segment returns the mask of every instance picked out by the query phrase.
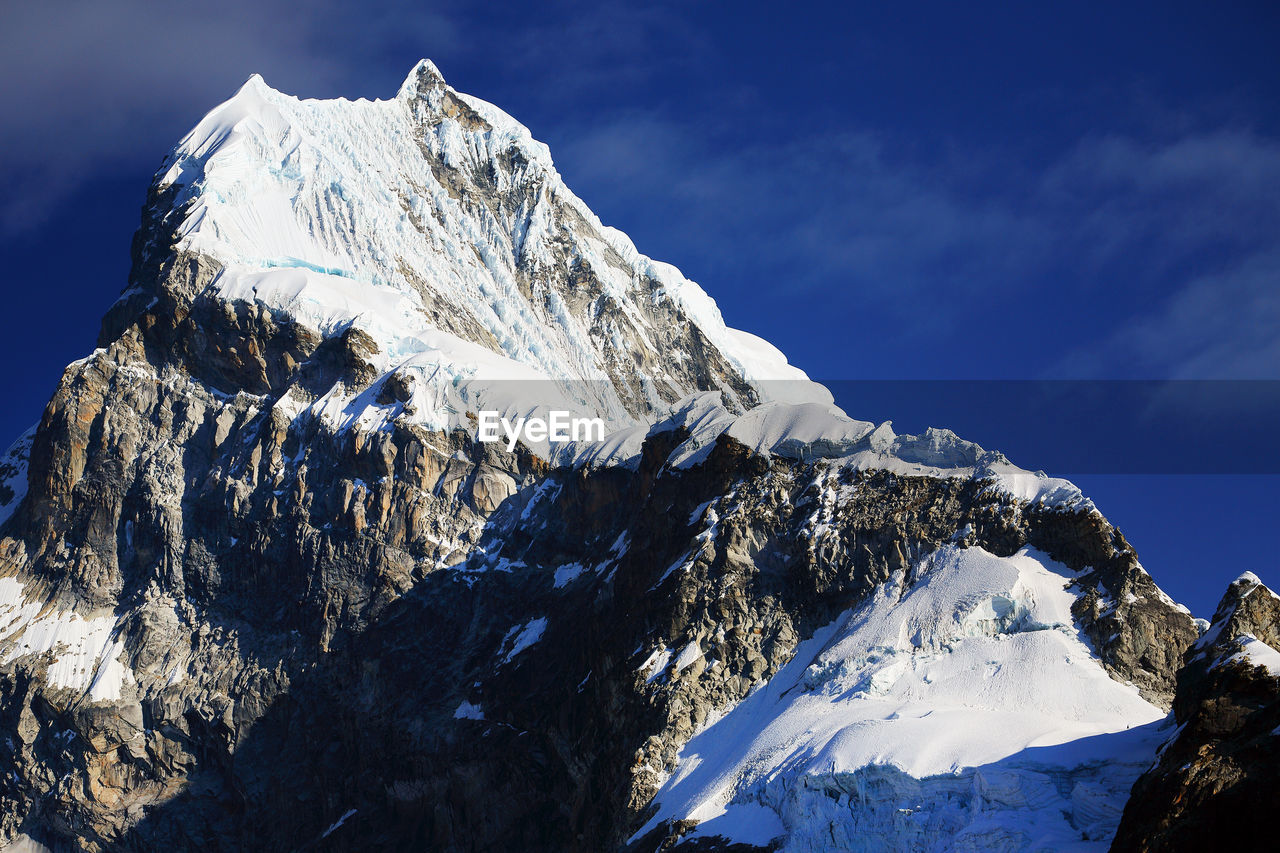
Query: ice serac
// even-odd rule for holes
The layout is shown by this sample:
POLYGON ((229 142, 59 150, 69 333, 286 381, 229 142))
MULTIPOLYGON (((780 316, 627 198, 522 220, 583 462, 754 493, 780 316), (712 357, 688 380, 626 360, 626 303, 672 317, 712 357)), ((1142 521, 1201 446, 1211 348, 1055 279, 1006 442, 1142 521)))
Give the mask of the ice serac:
MULTIPOLYGON (((673 267, 648 259, 565 188, 546 148, 499 108, 455 91, 424 61, 390 101, 299 101, 254 78, 199 123, 164 161, 146 197, 128 285, 106 315, 96 351, 69 365, 35 428, 0 459, 0 839, 95 851, 205 849, 659 850, 769 844, 795 850, 937 846, 1036 849, 1106 846, 1133 778, 1152 761, 1184 652, 1197 636, 1191 617, 1159 590, 1126 540, 1070 482, 1031 472, 942 428, 915 437, 850 417, 767 342, 726 327, 712 299, 673 267), (605 418, 613 429, 603 441, 504 444, 477 441, 476 414, 487 408, 515 417, 553 408, 605 418)), ((1270 661, 1257 632, 1233 654, 1270 661)))

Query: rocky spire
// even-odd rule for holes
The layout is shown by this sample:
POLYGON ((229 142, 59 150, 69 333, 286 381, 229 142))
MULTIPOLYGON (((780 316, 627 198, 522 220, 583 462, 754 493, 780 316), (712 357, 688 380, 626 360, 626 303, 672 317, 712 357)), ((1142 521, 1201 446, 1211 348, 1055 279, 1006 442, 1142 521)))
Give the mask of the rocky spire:
POLYGON ((431 60, 424 58, 417 63, 404 80, 396 95, 397 99, 409 99, 417 97, 432 89, 447 86, 446 81, 437 67, 431 60))
POLYGON ((1245 572, 1229 585, 1206 632, 1186 653, 1186 663, 1179 673, 1173 712, 1177 726, 1163 747, 1158 762, 1135 783, 1112 850, 1170 851, 1212 849, 1236 850, 1262 849, 1258 842, 1272 835, 1274 816, 1257 804, 1280 802, 1280 638, 1280 598, 1253 573, 1245 572))

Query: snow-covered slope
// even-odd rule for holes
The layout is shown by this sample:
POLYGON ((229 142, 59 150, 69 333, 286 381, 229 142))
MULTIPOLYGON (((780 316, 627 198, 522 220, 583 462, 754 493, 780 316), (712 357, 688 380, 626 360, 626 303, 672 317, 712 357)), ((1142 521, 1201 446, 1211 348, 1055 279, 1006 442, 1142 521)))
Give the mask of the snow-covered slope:
POLYGON ((1105 849, 1117 826, 1130 786, 1152 758, 1164 712, 1142 699, 1135 688, 1110 679, 1072 620, 1071 571, 1030 548, 1003 559, 981 549, 946 546, 884 585, 863 605, 847 613, 798 648, 789 666, 685 745, 678 765, 657 796, 659 811, 637 837, 665 820, 700 820, 696 833, 763 845, 785 833, 787 851, 851 850, 1105 849))

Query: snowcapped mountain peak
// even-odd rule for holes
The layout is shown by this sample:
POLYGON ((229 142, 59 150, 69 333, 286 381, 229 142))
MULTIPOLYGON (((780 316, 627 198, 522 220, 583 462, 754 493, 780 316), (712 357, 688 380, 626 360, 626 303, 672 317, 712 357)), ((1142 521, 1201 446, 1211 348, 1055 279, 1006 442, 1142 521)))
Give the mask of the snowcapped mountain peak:
MULTIPOLYGON (((625 426, 648 419, 690 393, 716 389, 736 411, 772 398, 829 403, 832 398, 762 339, 726 327, 714 300, 675 268, 643 256, 624 234, 603 224, 564 184, 545 145, 499 107, 450 89, 434 64, 423 59, 391 100, 303 100, 278 92, 254 74, 233 97, 207 114, 165 161, 154 187, 169 200, 160 218, 173 233, 159 242, 192 253, 216 271, 200 298, 269 310, 326 339, 357 329, 371 338, 378 385, 393 376, 433 397, 431 383, 457 390, 487 389, 492 408, 529 410, 529 394, 501 395, 484 382, 547 379, 559 390, 532 395, 625 426)), ((375 402, 387 396, 345 386, 320 395, 295 389, 288 405, 351 424, 377 425, 407 414, 375 402)), ((416 408, 414 417, 426 426, 444 427, 452 421, 438 409, 416 408)))
POLYGON ((277 91, 268 85, 260 73, 254 72, 247 79, 239 91, 241 92, 250 91, 260 93, 270 92, 279 94, 277 91))
MULTIPOLYGON (((690 398, 718 400, 719 413, 708 417, 674 461, 697 463, 722 431, 754 450, 805 458, 858 458, 857 464, 917 473, 947 471, 946 476, 994 477, 1001 488, 1022 499, 1076 505, 1083 500, 1074 485, 1026 472, 943 429, 908 437, 846 417, 825 387, 813 382, 765 339, 728 327, 714 299, 675 267, 643 255, 625 233, 605 225, 563 182, 547 149, 526 127, 494 105, 451 89, 430 60, 422 60, 391 100, 305 100, 277 92, 255 74, 234 96, 204 117, 166 160, 153 186, 162 230, 150 239, 159 252, 189 252, 206 271, 195 297, 219 312, 264 312, 302 330, 307 340, 328 341, 359 333, 368 342, 359 381, 301 382, 296 375, 269 388, 281 416, 319 419, 338 429, 378 430, 405 422, 432 429, 475 429, 475 412, 493 409, 513 418, 548 417, 551 410, 604 419, 610 439, 593 447, 529 448, 546 459, 633 464, 647 430, 690 398)), ((121 299, 143 311, 154 293, 136 288, 121 299)), ((297 365, 312 353, 290 354, 297 365)))

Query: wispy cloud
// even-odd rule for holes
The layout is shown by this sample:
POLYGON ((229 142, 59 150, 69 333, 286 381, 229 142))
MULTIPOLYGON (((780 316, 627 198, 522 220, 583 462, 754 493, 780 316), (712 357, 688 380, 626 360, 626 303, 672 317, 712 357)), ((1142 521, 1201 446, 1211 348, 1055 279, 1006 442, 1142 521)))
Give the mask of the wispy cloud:
POLYGON ((714 59, 714 49, 708 39, 687 24, 678 12, 682 4, 669 2, 634 3, 605 0, 584 3, 579 0, 554 0, 539 6, 538 15, 516 27, 496 26, 487 33, 492 59, 526 80, 535 81, 539 91, 570 108, 565 99, 589 94, 596 97, 621 85, 650 82, 659 73, 671 75, 714 59))
POLYGON ((817 299, 842 316, 868 315, 899 326, 903 343, 929 338, 945 349, 990 345, 973 335, 1010 312, 1024 323, 1038 321, 1061 354, 1039 353, 1021 362, 1037 373, 1066 376, 1278 377, 1280 368, 1280 142, 1241 129, 1188 132, 1155 144, 1118 136, 1084 139, 1038 170, 1000 164, 1009 151, 968 151, 928 160, 898 155, 907 143, 869 129, 765 134, 744 143, 710 121, 687 122, 659 113, 621 112, 563 132, 569 143, 556 149, 588 199, 653 233, 661 245, 640 247, 683 262, 693 277, 704 277, 732 302, 731 281, 771 276, 779 298, 798 305, 817 299), (1052 315, 1034 320, 1038 290, 1049 304, 1066 301, 1091 323, 1052 315))
POLYGON ((1101 339, 1067 354, 1058 367, 1067 375, 1089 377, 1114 375, 1120 365, 1127 376, 1184 379, 1280 379, 1280 249, 1252 253, 1214 273, 1172 279, 1172 292, 1101 339))
MULTIPOLYGON (((1044 204, 1063 218, 1061 227, 1078 244, 1077 257, 1086 258, 1104 286, 1124 285, 1146 295, 1131 317, 1099 340, 1087 342, 1065 357, 1060 366, 1065 372, 1104 376, 1122 366, 1129 374, 1146 377, 1209 378, 1280 378, 1280 141, 1237 129, 1187 134, 1158 144, 1111 137, 1084 143, 1045 178, 1044 204)), ((1105 306, 1105 293, 1093 288, 1105 306)))
POLYGON ((1022 219, 1005 206, 967 198, 945 186, 949 177, 914 163, 893 162, 888 141, 872 131, 839 131, 744 143, 722 128, 646 114, 627 114, 568 132, 559 157, 591 192, 598 192, 611 207, 643 205, 656 217, 678 219, 680 226, 669 231, 677 255, 694 258, 697 264, 732 271, 766 263, 791 271, 779 285, 792 296, 824 287, 836 276, 870 300, 886 292, 913 293, 932 289, 937 268, 952 268, 958 281, 976 286, 970 275, 1007 269, 1011 252, 1029 262, 1048 238, 1036 222, 1022 219), (984 253, 990 253, 973 269, 961 270, 984 253))

